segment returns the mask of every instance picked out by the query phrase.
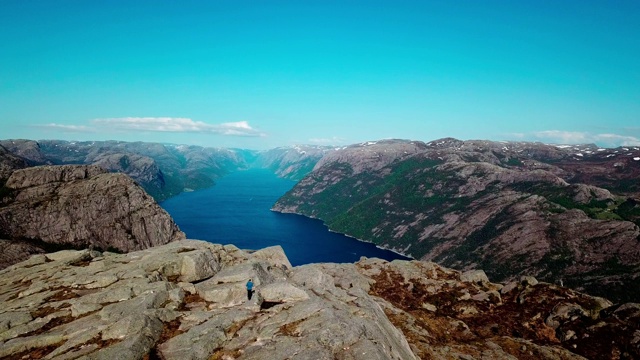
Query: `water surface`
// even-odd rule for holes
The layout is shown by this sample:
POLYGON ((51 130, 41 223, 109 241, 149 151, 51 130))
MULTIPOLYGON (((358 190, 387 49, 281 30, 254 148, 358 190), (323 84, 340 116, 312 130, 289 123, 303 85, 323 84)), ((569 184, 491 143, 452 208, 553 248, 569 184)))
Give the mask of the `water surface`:
POLYGON ((279 178, 269 171, 260 169, 253 169, 233 173, 219 180, 215 186, 208 189, 184 193, 165 201, 160 204, 172 217, 189 239, 198 239, 221 244, 233 244, 242 249, 257 249, 281 244, 293 266, 310 263, 323 262, 357 262, 361 256, 376 257, 389 260, 406 258, 396 253, 378 248, 372 244, 359 241, 341 234, 330 232, 321 221, 294 214, 283 214, 269 211, 277 199, 294 186, 295 182, 279 178))

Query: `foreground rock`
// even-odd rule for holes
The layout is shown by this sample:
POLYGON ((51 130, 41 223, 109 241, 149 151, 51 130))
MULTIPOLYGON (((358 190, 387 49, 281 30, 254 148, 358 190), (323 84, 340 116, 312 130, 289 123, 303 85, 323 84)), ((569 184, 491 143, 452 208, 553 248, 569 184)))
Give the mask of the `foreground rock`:
POLYGON ((184 240, 145 250, 122 254, 86 250, 39 254, 0 272, 0 359, 337 359, 451 359, 456 358, 529 359, 629 358, 638 356, 640 305, 628 304, 614 308, 607 301, 548 284, 537 283, 531 278, 504 286, 490 283, 482 272, 464 273, 439 267, 433 263, 363 259, 355 264, 314 264, 291 268, 281 248, 277 247, 250 253, 231 247, 193 240, 184 240), (250 277, 256 285, 256 293, 249 301, 244 286, 250 277))
POLYGON ((92 247, 126 252, 168 243, 185 237, 171 218, 142 188, 126 175, 109 173, 96 166, 65 165, 32 167, 13 171, 2 190, 4 195, 0 201, 0 237, 12 242, 12 253, 4 252, 0 259, 0 268, 25 259, 20 253, 32 253, 64 248, 85 248, 92 247))

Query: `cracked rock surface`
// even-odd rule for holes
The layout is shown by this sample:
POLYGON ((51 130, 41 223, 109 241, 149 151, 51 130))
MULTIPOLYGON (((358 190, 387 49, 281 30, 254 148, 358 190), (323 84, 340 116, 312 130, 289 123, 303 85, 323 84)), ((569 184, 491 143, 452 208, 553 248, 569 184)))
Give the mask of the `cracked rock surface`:
POLYGON ((183 240, 148 249, 124 254, 85 250, 33 255, 30 259, 0 271, 0 359, 378 359, 545 359, 638 358, 640 304, 613 305, 605 300, 527 278, 505 285, 493 284, 482 271, 461 272, 444 268, 430 262, 363 259, 354 264, 314 264, 292 267, 280 246, 252 252, 196 240, 183 240), (245 283, 250 278, 255 282, 255 294, 248 301, 245 283))

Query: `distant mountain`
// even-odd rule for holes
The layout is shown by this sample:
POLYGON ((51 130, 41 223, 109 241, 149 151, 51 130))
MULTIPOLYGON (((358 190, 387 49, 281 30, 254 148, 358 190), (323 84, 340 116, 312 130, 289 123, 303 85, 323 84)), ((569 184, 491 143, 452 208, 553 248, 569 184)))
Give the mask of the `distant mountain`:
POLYGON ((258 152, 256 158, 253 163, 253 167, 266 168, 271 170, 277 175, 284 178, 297 181, 301 179, 310 172, 311 172, 320 159, 330 152, 335 151, 333 147, 306 145, 300 145, 288 147, 280 147, 264 151, 258 152))
POLYGON ((3 185, 6 180, 11 174, 14 170, 28 167, 29 163, 23 158, 19 156, 14 155, 7 149, 0 144, 0 185, 3 185))
POLYGON ((249 167, 247 159, 251 159, 251 151, 240 150, 140 142, 101 141, 83 142, 74 142, 55 140, 1 140, 0 144, 11 153, 24 159, 31 165, 95 164, 111 172, 121 172, 130 176, 158 201, 174 196, 184 191, 196 190, 212 186, 216 180, 230 172, 249 167))
POLYGON ((465 141, 447 138, 427 143, 414 141, 390 140, 357 144, 328 154, 319 161, 314 170, 277 202, 273 209, 321 219, 332 229, 425 260, 430 260, 459 269, 483 268, 496 281, 508 281, 523 275, 533 275, 545 281, 558 282, 590 293, 628 301, 640 301, 640 148, 601 149, 594 145, 560 146, 520 142, 465 141))

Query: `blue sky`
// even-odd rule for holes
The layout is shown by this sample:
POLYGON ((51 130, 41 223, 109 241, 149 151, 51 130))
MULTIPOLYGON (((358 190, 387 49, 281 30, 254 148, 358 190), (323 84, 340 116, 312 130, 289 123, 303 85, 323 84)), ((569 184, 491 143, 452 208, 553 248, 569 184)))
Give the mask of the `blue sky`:
POLYGON ((150 141, 261 149, 301 143, 337 145, 387 138, 401 138, 427 141, 448 136, 464 139, 521 140, 560 143, 596 143, 602 146, 640 145, 640 1, 462 1, 65 1, 1 0, 0 9, 0 138, 150 141))

